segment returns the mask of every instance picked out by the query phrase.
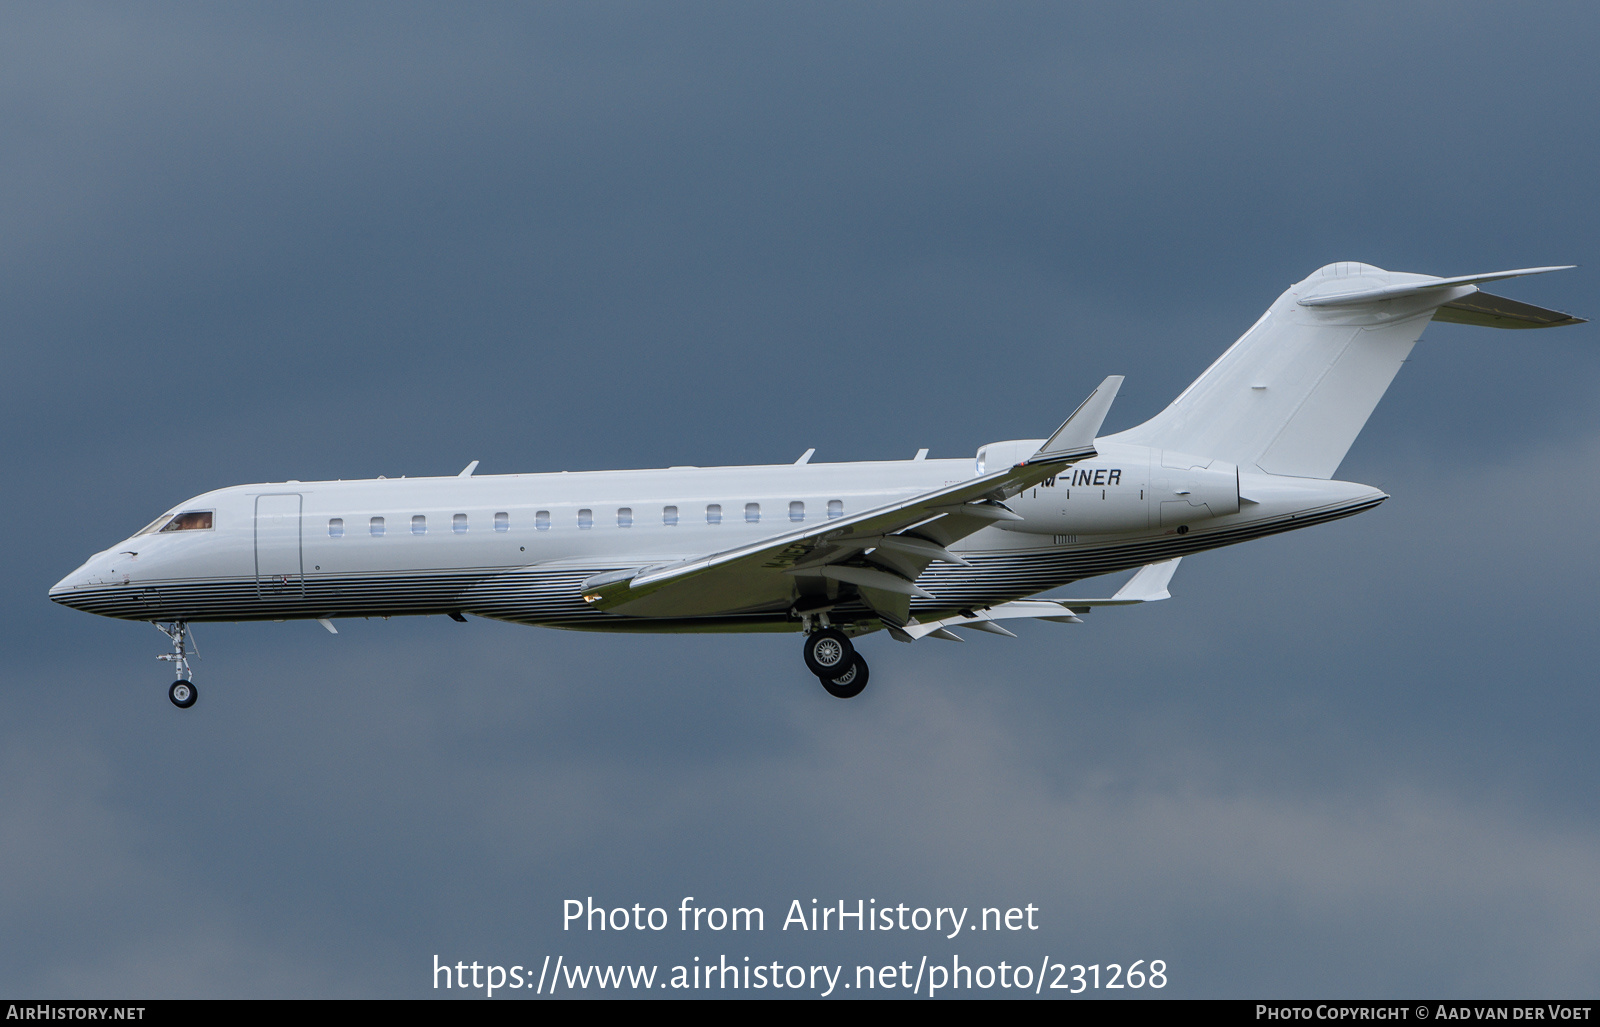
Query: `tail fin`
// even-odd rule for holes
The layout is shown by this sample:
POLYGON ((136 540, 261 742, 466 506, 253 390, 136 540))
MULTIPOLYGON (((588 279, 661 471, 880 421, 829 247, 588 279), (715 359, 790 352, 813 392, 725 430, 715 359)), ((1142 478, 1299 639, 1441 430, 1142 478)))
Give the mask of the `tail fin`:
POLYGON ((1330 479, 1431 318, 1505 327, 1539 327, 1579 323, 1580 319, 1480 293, 1475 283, 1560 269, 1542 268, 1450 278, 1391 272, 1366 264, 1343 262, 1327 265, 1288 289, 1237 342, 1154 419, 1106 439, 1225 459, 1243 468, 1290 476, 1330 479))

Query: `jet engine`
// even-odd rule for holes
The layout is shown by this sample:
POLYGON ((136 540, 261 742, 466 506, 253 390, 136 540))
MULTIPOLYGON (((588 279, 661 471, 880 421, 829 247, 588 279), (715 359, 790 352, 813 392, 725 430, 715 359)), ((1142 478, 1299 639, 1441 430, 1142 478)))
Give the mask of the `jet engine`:
MULTIPOLYGON (((1106 443, 1097 457, 1071 465, 1055 477, 1008 500, 1006 505, 1025 519, 1021 521, 1002 521, 994 526, 1012 532, 1066 536, 1109 534, 1157 529, 1177 529, 1240 510, 1238 468, 1230 462, 1175 452, 1106 443)), ((1013 440, 986 445, 977 454, 978 474, 1023 461, 1037 451, 1043 440, 1013 440)))

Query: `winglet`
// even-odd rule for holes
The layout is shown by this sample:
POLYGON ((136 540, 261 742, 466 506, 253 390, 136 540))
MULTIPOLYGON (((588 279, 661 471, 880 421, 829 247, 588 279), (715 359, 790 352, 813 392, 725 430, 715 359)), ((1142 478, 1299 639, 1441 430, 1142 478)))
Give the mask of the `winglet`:
POLYGON ((1095 455, 1094 440, 1125 377, 1114 375, 1106 378, 1027 462, 1032 463, 1088 458, 1095 455))
POLYGON ((1171 597, 1167 587, 1181 559, 1180 557, 1143 566, 1110 599, 1060 599, 1052 601, 1075 613, 1082 613, 1099 606, 1125 606, 1167 599, 1171 597))
POLYGON ((461 477, 470 477, 474 473, 480 462, 479 460, 473 460, 456 476, 461 477))
POLYGON ((1142 566, 1112 598, 1119 600, 1155 601, 1171 598, 1168 586, 1182 557, 1142 566))

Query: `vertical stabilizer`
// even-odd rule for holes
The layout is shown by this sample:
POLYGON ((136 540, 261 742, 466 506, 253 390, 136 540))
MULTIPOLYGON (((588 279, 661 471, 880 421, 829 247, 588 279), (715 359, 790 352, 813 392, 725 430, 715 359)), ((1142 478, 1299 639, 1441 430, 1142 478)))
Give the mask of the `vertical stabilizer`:
POLYGON ((1157 447, 1225 459, 1246 470, 1301 477, 1330 479, 1436 310, 1477 293, 1476 282, 1552 270, 1544 268, 1445 279, 1390 271, 1361 263, 1343 262, 1327 265, 1288 289, 1239 340, 1162 412, 1145 423, 1105 440, 1157 447))

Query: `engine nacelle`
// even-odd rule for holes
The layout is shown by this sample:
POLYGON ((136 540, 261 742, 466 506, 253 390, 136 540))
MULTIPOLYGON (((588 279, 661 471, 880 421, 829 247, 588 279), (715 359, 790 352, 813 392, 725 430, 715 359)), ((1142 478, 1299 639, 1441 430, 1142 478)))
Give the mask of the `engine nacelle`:
POLYGON ((1169 528, 1240 511, 1239 468, 1233 463, 1164 450, 1159 452, 1159 463, 1153 458, 1150 477, 1151 527, 1169 528))
POLYGON ((992 443, 980 448, 976 455, 976 472, 978 476, 1015 465, 1036 453, 1046 440, 1042 439, 1012 440, 992 443))
MULTIPOLYGON (((1025 520, 997 523, 1002 530, 1034 534, 1073 536, 1175 529, 1239 511, 1238 469, 1232 463, 1174 452, 1104 443, 1097 457, 1071 465, 1056 476, 1008 500, 1007 505, 1025 520)), ((978 474, 1021 463, 1037 451, 1043 440, 1012 440, 990 444, 977 451, 978 474)))

